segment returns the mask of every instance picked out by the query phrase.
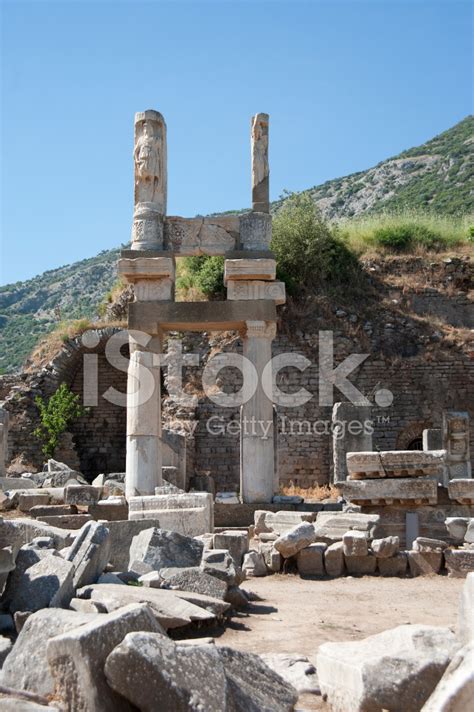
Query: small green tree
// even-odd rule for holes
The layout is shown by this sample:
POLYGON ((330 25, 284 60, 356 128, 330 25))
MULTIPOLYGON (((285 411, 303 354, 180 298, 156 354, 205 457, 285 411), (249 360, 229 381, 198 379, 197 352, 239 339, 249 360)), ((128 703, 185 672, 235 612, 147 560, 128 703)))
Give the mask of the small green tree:
POLYGON ((47 402, 39 396, 34 399, 40 413, 41 425, 34 430, 34 436, 43 442, 42 453, 49 458, 53 457, 61 436, 67 429, 74 419, 81 417, 85 413, 85 409, 79 404, 79 396, 71 392, 67 384, 62 383, 56 391, 47 402))

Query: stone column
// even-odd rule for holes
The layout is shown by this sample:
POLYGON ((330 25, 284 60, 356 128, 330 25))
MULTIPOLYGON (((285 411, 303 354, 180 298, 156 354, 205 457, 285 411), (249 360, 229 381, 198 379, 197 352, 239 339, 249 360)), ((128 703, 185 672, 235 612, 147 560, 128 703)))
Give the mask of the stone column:
POLYGON ((361 452, 372 451, 372 432, 373 428, 371 416, 371 407, 344 402, 334 403, 332 414, 333 463, 333 480, 335 484, 347 480, 347 471, 346 456, 348 452, 361 452))
POLYGON ((135 203, 132 233, 132 250, 161 250, 163 246, 163 231, 164 217, 166 213, 167 191, 167 157, 166 124, 163 117, 159 112, 151 110, 135 114, 135 133, 134 156, 135 203))
POLYGON ((469 416, 468 412, 460 411, 443 411, 442 432, 443 447, 446 451, 446 460, 449 480, 454 479, 468 479, 472 477, 470 458, 469 429, 469 416))
POLYGON ((243 344, 243 355, 255 366, 259 379, 256 391, 252 398, 243 405, 241 412, 242 423, 241 440, 241 456, 240 471, 242 500, 247 503, 262 502, 271 502, 274 494, 275 463, 274 448, 274 419, 273 404, 262 388, 261 378, 263 370, 272 357, 271 343, 276 334, 276 326, 275 322, 247 321, 243 344))
POLYGON ((9 414, 7 410, 0 406, 0 476, 5 476, 6 472, 6 462, 8 450, 8 434, 9 414))
POLYGON ((269 134, 269 115, 264 113, 259 113, 252 117, 251 124, 251 150, 252 172, 252 210, 258 212, 269 213, 269 165, 268 156, 269 134))
POLYGON ((160 368, 159 363, 155 362, 154 355, 160 353, 160 337, 154 337, 144 352, 130 337, 130 359, 128 371, 127 396, 127 443, 126 466, 126 497, 149 495, 154 495, 155 488, 162 485, 161 419, 161 401, 160 368))

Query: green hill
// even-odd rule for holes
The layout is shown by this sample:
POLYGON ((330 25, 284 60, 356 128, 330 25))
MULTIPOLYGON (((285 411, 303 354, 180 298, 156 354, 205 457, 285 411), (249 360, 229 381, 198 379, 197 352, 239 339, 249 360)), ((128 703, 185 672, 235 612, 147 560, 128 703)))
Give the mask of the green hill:
MULTIPOLYGON (((336 220, 391 210, 420 209, 447 215, 474 213, 473 157, 474 117, 469 116, 450 129, 420 146, 412 148, 365 171, 327 182, 307 190, 328 219, 336 220)), ((30 280, 0 287, 0 372, 8 372, 19 368, 40 337, 50 331, 62 320, 85 317, 92 318, 96 315, 98 305, 116 280, 116 262, 119 253, 119 248, 100 253, 95 257, 46 272, 30 280)), ((271 206, 274 212, 278 211, 282 201, 277 201, 271 206)))

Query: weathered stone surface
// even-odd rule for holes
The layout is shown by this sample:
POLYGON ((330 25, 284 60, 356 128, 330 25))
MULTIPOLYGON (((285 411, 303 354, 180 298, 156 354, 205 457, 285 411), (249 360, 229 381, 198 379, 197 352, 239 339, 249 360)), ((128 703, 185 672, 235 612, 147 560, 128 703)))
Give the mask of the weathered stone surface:
POLYGON ((168 567, 191 567, 200 565, 203 551, 203 544, 195 539, 172 531, 168 531, 156 528, 152 528, 141 532, 134 537, 130 549, 130 564, 137 560, 148 566, 150 571, 168 567))
POLYGON ((129 497, 129 520, 146 519, 158 519, 161 528, 177 532, 185 536, 195 536, 213 531, 214 525, 213 509, 214 505, 212 494, 205 492, 182 494, 168 494, 139 497, 129 497))
POLYGON ((292 529, 297 525, 303 522, 315 522, 317 512, 300 512, 284 511, 285 510, 274 513, 272 512, 265 512, 265 524, 266 530, 280 535, 284 534, 292 529))
POLYGON ((44 515, 38 518, 38 520, 52 526, 67 529, 77 530, 82 528, 86 523, 92 520, 92 517, 88 514, 81 513, 81 514, 45 516, 44 515))
POLYGON ((37 563, 41 559, 56 552, 54 549, 39 549, 31 544, 22 547, 18 552, 14 560, 14 564, 9 575, 1 598, 2 606, 5 610, 9 609, 11 603, 17 594, 22 584, 25 573, 27 569, 37 563))
POLYGON ((4 491, 14 490, 19 489, 32 489, 36 488, 36 484, 32 479, 20 477, 5 477, 1 476, 0 479, 0 489, 4 491))
POLYGON ((15 550, 39 537, 47 536, 53 539, 55 548, 60 549, 70 544, 73 540, 74 536, 68 531, 62 530, 56 527, 52 527, 35 520, 23 518, 5 519, 0 522, 0 548, 11 545, 15 550))
POLYGON ((110 538, 108 529, 102 524, 95 522, 90 522, 85 525, 77 536, 67 553, 67 560, 73 563, 75 569, 74 578, 74 587, 78 588, 90 583, 94 583, 104 570, 109 560, 110 546, 110 538))
POLYGON ((274 542, 274 546, 285 559, 296 554, 302 549, 308 546, 316 540, 316 536, 314 526, 309 522, 302 522, 283 534, 274 542))
POLYGON ((229 279, 227 283, 227 298, 230 300, 253 300, 266 299, 274 301, 278 305, 284 304, 286 300, 285 282, 276 281, 248 280, 241 279, 234 280, 229 279))
POLYGON ((129 564, 129 551, 134 537, 142 531, 155 527, 159 528, 159 522, 156 520, 137 520, 133 521, 127 520, 122 520, 118 521, 107 521, 106 526, 109 531, 110 537, 110 547, 109 562, 116 571, 127 571, 129 564))
POLYGON ((244 591, 240 587, 236 586, 229 586, 226 594, 225 599, 232 607, 238 610, 246 607, 249 605, 249 601, 244 591))
POLYGON ((457 629, 457 634, 460 641, 464 645, 474 642, 474 572, 467 574, 460 599, 457 629))
POLYGON ((295 688, 299 694, 309 693, 310 694, 320 694, 320 690, 316 670, 314 666, 307 657, 292 653, 275 653, 271 654, 263 654, 260 656, 271 669, 295 688))
POLYGON ((30 516, 37 518, 56 516, 74 515, 77 514, 77 508, 73 505, 37 505, 32 507, 29 511, 30 516))
POLYGON ((229 280, 247 280, 251 279, 267 281, 275 280, 276 274, 276 261, 273 259, 259 258, 255 259, 225 259, 224 284, 229 280))
POLYGON ((230 603, 214 597, 194 592, 173 589, 172 592, 178 598, 202 609, 210 613, 218 620, 222 621, 224 615, 231 607, 230 603))
POLYGON ((297 567, 300 575, 315 576, 325 576, 324 555, 327 545, 320 543, 313 543, 298 552, 297 557, 297 567))
POLYGON ((219 579, 225 582, 228 586, 237 585, 242 581, 244 577, 241 569, 235 566, 232 558, 227 550, 216 549, 206 550, 202 554, 201 570, 206 573, 219 579))
POLYGON ((368 546, 367 533, 361 531, 353 530, 345 533, 343 536, 343 551, 345 557, 363 557, 368 555, 368 546))
POLYGON ((464 539, 470 519, 466 517, 448 517, 445 521, 446 529, 447 527, 448 532, 454 541, 454 543, 462 543, 464 539))
POLYGON ((224 600, 227 590, 227 586, 225 582, 215 577, 205 573, 197 567, 181 568, 177 573, 173 573, 170 577, 166 576, 166 570, 161 569, 160 574, 163 576, 162 581, 162 586, 201 594, 224 600))
POLYGON ((474 542, 474 518, 470 518, 465 535, 464 540, 466 543, 473 544, 474 542))
POLYGON ((100 500, 102 492, 102 488, 97 487, 90 485, 69 485, 65 487, 64 494, 65 503, 77 505, 85 505, 83 506, 94 504, 100 500))
POLYGON ((126 498, 121 496, 114 496, 107 499, 101 500, 95 504, 88 506, 88 512, 94 520, 119 521, 128 519, 128 504, 126 498))
POLYGON ((344 534, 350 530, 367 532, 370 538, 377 536, 379 529, 380 516, 372 514, 351 513, 343 512, 318 512, 314 526, 316 536, 316 540, 329 544, 342 540, 344 534))
POLYGON ((0 635, 0 668, 2 668, 7 657, 11 651, 13 646, 12 642, 10 639, 0 635))
POLYGON ((261 542, 259 546, 259 551, 263 556, 265 564, 268 570, 272 572, 280 572, 282 565, 283 558, 278 550, 274 546, 274 540, 269 542, 261 542))
POLYGON ((474 572, 474 549, 460 549, 456 550, 452 549, 445 549, 444 554, 445 561, 449 577, 458 578, 464 578, 470 572, 474 572))
POLYGON ((60 712, 56 706, 48 705, 46 699, 44 700, 44 704, 40 702, 36 702, 20 697, 21 693, 15 691, 8 694, 12 695, 8 697, 0 697, 0 712, 60 712))
POLYGON ((444 550, 448 545, 447 543, 441 540, 425 537, 417 537, 413 543, 413 550, 419 552, 439 552, 444 550))
POLYGON ((256 510, 254 513, 254 532, 255 536, 259 536, 262 533, 272 533, 272 529, 266 525, 266 517, 269 512, 265 510, 256 510))
POLYGON ((74 594, 73 578, 74 574, 74 566, 68 561, 57 555, 50 554, 28 568, 19 579, 9 607, 11 612, 22 611, 36 611, 46 607, 67 607, 74 594))
POLYGON ((218 532, 214 535, 213 546, 217 549, 227 549, 232 557, 236 566, 242 566, 244 555, 248 552, 249 548, 248 531, 235 531, 229 530, 222 532, 218 532))
POLYGON ((408 562, 411 575, 414 577, 422 575, 431 575, 439 573, 443 560, 443 554, 439 552, 428 551, 424 552, 414 551, 412 550, 407 552, 408 562))
POLYGON ((106 613, 108 612, 106 606, 98 602, 86 599, 76 598, 72 598, 69 606, 70 610, 80 612, 78 613, 93 614, 106 613))
POLYGON ((325 569, 328 576, 337 577, 344 575, 345 571, 345 564, 343 552, 343 541, 338 541, 328 546, 324 553, 324 557, 325 569))
POLYGON ((431 696, 423 707, 421 712, 466 712, 472 705, 474 698, 474 642, 472 642, 456 652, 431 696))
POLYGON ((423 477, 380 479, 349 480, 338 484, 345 498, 351 502, 364 505, 370 504, 384 504, 389 505, 395 503, 409 502, 437 504, 437 480, 423 477))
POLYGON ((376 556, 380 559, 384 559, 395 556, 399 550, 399 536, 391 536, 372 540, 371 545, 372 550, 376 556))
POLYGON ((242 571, 246 577, 257 577, 266 576, 268 572, 263 555, 256 551, 252 550, 245 554, 243 561, 242 571))
POLYGON ((345 557, 345 563, 347 568, 347 572, 351 575, 370 575, 375 573, 377 566, 377 558, 370 552, 364 556, 353 556, 345 557))
POLYGON ((443 475, 446 459, 446 450, 432 451, 400 450, 398 451, 354 452, 348 453, 346 458, 349 480, 400 477, 406 478, 432 475, 436 476, 443 475))
POLYGON ((321 691, 335 712, 365 712, 385 709, 391 712, 418 712, 429 697, 442 676, 458 646, 456 639, 449 629, 420 625, 405 625, 367 638, 361 641, 338 643, 325 643, 319 647, 316 664, 321 691))
POLYGON ((77 592, 78 597, 88 598, 103 605, 109 613, 129 604, 134 603, 141 603, 148 604, 161 626, 166 629, 181 627, 192 622, 214 622, 215 616, 199 607, 183 600, 171 590, 137 586, 128 586, 113 584, 94 584, 84 587, 77 592))
POLYGON ((448 494, 450 498, 464 504, 470 504, 474 503, 474 479, 452 479, 448 485, 448 494))
POLYGON ((154 712, 159 709, 181 712, 192 710, 206 710, 206 712, 219 712, 226 709, 227 688, 223 665, 217 647, 208 645, 200 646, 178 645, 168 638, 155 634, 137 632, 126 636, 122 642, 110 653, 105 664, 105 674, 109 685, 143 712, 154 712))
POLYGON ((50 499, 48 494, 38 493, 28 494, 30 493, 24 493, 19 495, 18 504, 18 509, 22 512, 29 512, 32 507, 39 505, 44 505, 48 504, 50 499))
POLYGON ((238 216, 227 216, 185 218, 174 216, 165 217, 164 234, 164 243, 165 249, 170 250, 175 254, 180 256, 201 255, 222 255, 235 249, 239 231, 239 223, 238 216))
POLYGON ((66 631, 91 622, 96 616, 62 609, 44 609, 30 615, 25 622, 21 630, 11 653, 5 662, 2 671, 2 685, 43 695, 52 695, 54 686, 53 680, 47 664, 46 647, 49 639, 66 631))
POLYGON ((406 574, 407 566, 407 556, 405 552, 400 552, 389 558, 378 558, 377 561, 380 575, 385 577, 394 576, 403 576, 406 574))
POLYGON ((108 686, 104 673, 104 667, 107 657, 130 631, 148 631, 165 635, 164 631, 156 620, 148 606, 132 604, 112 613, 99 615, 92 621, 74 629, 69 630, 49 640, 47 647, 47 659, 55 685, 55 695, 67 709, 77 712, 129 712, 132 708, 130 704, 108 686))
POLYGON ((251 120, 251 140, 252 186, 252 207, 254 211, 265 213, 269 213, 269 178, 270 174, 268 157, 269 139, 269 115, 261 112, 253 116, 251 120))

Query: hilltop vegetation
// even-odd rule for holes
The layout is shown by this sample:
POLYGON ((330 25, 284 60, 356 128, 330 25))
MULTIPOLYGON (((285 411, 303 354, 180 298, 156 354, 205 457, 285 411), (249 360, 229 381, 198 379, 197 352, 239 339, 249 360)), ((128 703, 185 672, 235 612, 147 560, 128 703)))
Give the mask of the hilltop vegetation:
MULTIPOLYGON (((452 128, 420 146, 412 148, 365 171, 327 182, 303 192, 301 200, 313 200, 323 217, 331 221, 331 230, 338 232, 338 245, 343 244, 347 251, 357 255, 375 250, 449 249, 469 239, 474 209, 473 152, 474 117, 469 116, 452 128)), ((63 322, 73 319, 95 319, 101 303, 117 282, 116 263, 119 253, 119 248, 100 253, 95 257, 46 272, 30 280, 0 287, 0 373, 18 369, 39 339, 63 322)), ((179 273, 181 298, 196 299, 222 292, 220 280, 223 260, 195 258, 191 269, 182 266, 179 273)), ((288 196, 272 204, 272 212, 278 217, 288 196)), ((326 265, 332 264, 333 256, 324 242, 326 265)), ((281 251, 282 265, 295 250, 281 251)))

